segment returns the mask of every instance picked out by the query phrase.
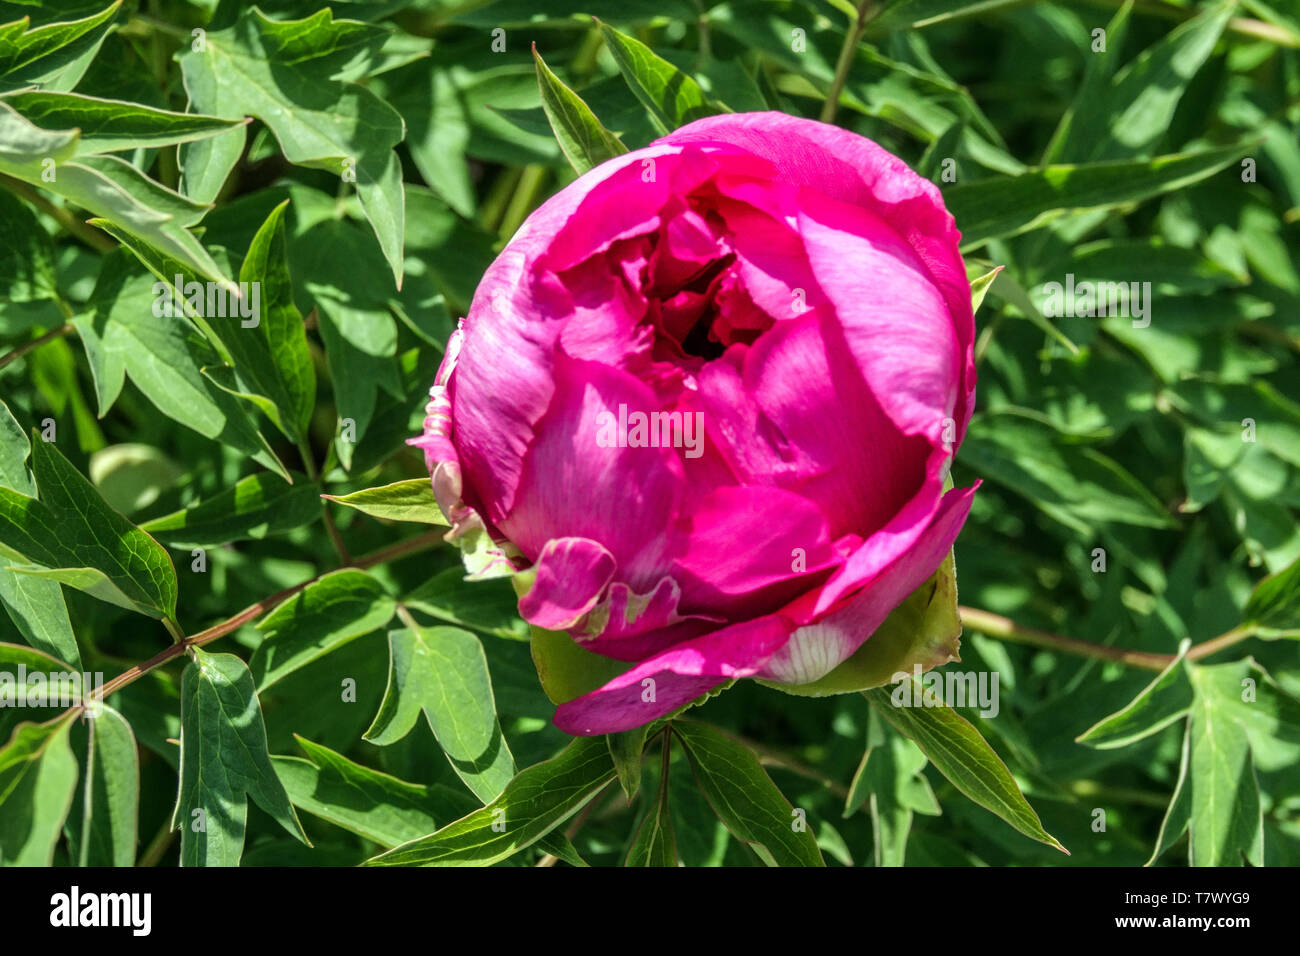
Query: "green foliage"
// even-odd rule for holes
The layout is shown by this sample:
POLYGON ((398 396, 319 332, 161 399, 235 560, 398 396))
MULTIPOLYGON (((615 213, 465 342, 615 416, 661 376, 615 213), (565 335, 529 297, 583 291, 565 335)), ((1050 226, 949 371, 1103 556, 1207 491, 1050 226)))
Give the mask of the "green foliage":
POLYGON ((1282 5, 1199 0, 1179 4, 910 0, 876 4, 853 45, 858 4, 841 0, 546 4, 516 2, 181 4, 0 7, 0 294, 0 700, 37 691, 41 673, 126 673, 88 720, 77 703, 0 708, 0 864, 746 865, 1293 865, 1300 860, 1300 518, 1300 34, 1282 5), (550 723, 554 707, 625 669, 520 620, 508 581, 467 581, 411 436, 418 434, 443 348, 489 263, 531 210, 577 175, 703 115, 768 109, 834 121, 883 145, 937 185, 961 232, 977 315, 978 406, 952 471, 958 486, 985 479, 951 560, 840 669, 786 694, 744 679, 667 721, 609 738, 568 739, 550 723), (998 678, 996 705, 893 706, 894 674, 958 651, 958 582, 967 620, 954 670, 998 678), (1150 283, 1145 316, 1092 310, 1081 283, 1150 283))

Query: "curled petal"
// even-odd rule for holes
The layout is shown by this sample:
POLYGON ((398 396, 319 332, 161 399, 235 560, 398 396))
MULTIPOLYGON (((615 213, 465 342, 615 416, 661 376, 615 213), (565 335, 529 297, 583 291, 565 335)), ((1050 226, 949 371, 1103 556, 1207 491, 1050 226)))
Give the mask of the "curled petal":
POLYGON ((551 540, 546 544, 535 565, 535 578, 532 586, 519 602, 520 615, 530 623, 548 630, 566 630, 576 625, 597 604, 613 576, 616 565, 613 555, 598 543, 589 539, 569 537, 551 540))
POLYGON ((793 623, 780 615, 772 615, 728 627, 673 646, 653 656, 594 691, 558 706, 554 723, 567 733, 584 736, 619 732, 642 725, 682 707, 729 679, 753 676, 793 630, 793 623))

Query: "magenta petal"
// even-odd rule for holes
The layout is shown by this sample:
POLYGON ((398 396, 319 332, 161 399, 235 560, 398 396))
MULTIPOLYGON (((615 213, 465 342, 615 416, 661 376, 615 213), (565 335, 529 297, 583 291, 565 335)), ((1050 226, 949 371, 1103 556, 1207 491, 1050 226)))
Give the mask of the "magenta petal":
POLYGON ((974 321, 965 266, 958 250, 960 234, 937 186, 914 172, 900 159, 864 137, 832 125, 775 112, 764 112, 739 115, 727 114, 699 119, 656 141, 655 145, 710 144, 740 149, 775 165, 777 182, 803 187, 839 201, 875 211, 910 246, 944 299, 962 356, 962 388, 955 413, 960 439, 973 406, 975 371, 973 361, 974 321))
POLYGON ((536 576, 532 587, 519 601, 520 615, 532 624, 548 630, 565 630, 573 626, 598 603, 615 570, 615 560, 608 550, 590 539, 567 537, 548 541, 536 563, 536 576))
POLYGON ((940 565, 965 521, 980 481, 971 487, 950 490, 943 496, 933 517, 923 530, 903 529, 898 533, 881 532, 868 539, 848 560, 817 596, 815 614, 821 615, 858 588, 865 587, 879 616, 872 630, 940 565))
POLYGON ((677 613, 682 591, 672 578, 665 576, 649 594, 638 594, 620 581, 610 585, 605 599, 594 608, 583 625, 580 633, 570 632, 586 649, 618 660, 639 661, 681 641, 693 638, 724 623, 722 618, 703 615, 684 615, 677 613))
MULTIPOLYGON (((926 461, 931 447, 924 437, 903 435, 874 395, 849 349, 841 322, 821 310, 777 325, 751 348, 744 362, 744 377, 750 398, 764 414, 779 445, 772 452, 789 458, 791 449, 797 449, 799 459, 807 463, 801 472, 778 480, 780 484, 819 504, 829 522, 833 536, 851 532, 867 536, 884 526, 909 501, 927 478, 926 461)), ((752 444, 762 439, 756 434, 747 439, 752 444)))
POLYGON ((650 658, 592 692, 558 706, 554 724, 569 734, 584 736, 619 732, 646 724, 693 701, 727 679, 753 676, 785 641, 794 627, 788 619, 774 615, 731 626, 673 646, 650 658))
POLYGON ((662 556, 683 488, 682 466, 672 447, 619 447, 611 442, 620 410, 649 412, 659 406, 652 391, 632 375, 603 364, 573 359, 560 352, 556 354, 554 396, 528 452, 513 510, 497 526, 528 557, 538 556, 551 538, 582 537, 601 543, 616 559, 618 579, 643 592, 652 589, 663 575, 662 556))
POLYGON ((941 444, 946 418, 956 418, 959 387, 962 382, 962 358, 947 307, 916 255, 870 211, 806 193, 799 214, 800 227, 818 284, 835 306, 852 357, 886 415, 906 435, 924 434, 933 444, 941 444))
POLYGON ((839 560, 832 547, 826 520, 815 504, 797 494, 770 486, 721 487, 704 496, 691 512, 689 525, 681 528, 674 576, 682 585, 682 605, 694 612, 732 616, 758 616, 781 607, 799 593, 815 586, 839 560))

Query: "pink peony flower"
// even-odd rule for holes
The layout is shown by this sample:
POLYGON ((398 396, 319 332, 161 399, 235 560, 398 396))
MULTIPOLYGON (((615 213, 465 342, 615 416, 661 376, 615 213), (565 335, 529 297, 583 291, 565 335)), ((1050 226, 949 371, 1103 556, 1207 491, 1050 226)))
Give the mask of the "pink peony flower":
POLYGON ((794 686, 819 679, 848 658, 944 561, 968 513, 975 488, 944 491, 949 465, 971 415, 975 380, 971 297, 955 227, 937 188, 873 142, 839 128, 774 112, 708 117, 587 172, 533 213, 483 277, 470 310, 447 346, 421 438, 436 495, 474 575, 526 572, 519 613, 538 629, 567 632, 582 649, 627 664, 625 672, 557 708, 556 725, 579 736, 625 730, 670 713, 730 679, 752 677, 794 686))

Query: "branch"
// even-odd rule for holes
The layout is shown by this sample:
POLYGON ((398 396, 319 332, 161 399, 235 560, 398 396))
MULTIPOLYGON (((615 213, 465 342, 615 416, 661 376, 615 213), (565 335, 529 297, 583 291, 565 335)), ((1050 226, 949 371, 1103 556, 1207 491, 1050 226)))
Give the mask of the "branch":
MULTIPOLYGON (((95 695, 95 699, 101 701, 132 683, 146 673, 183 654, 190 648, 205 645, 260 617, 284 601, 302 591, 328 572, 323 572, 306 581, 283 590, 251 605, 235 615, 192 636, 183 638, 148 660, 131 668, 104 684, 95 695)), ((446 531, 435 529, 351 561, 347 566, 364 570, 426 549, 437 544, 446 531)), ((79 710, 84 704, 70 709, 79 710)))
MULTIPOLYGON (((983 610, 961 606, 958 610, 963 624, 988 636, 1084 657, 1117 662, 1144 669, 1162 671, 1175 660, 1175 655, 1132 650, 1103 645, 1023 626, 1005 617, 983 610)), ((1190 660, 1202 659, 1256 634, 1253 625, 1245 624, 1223 634, 1193 646, 1185 657, 1190 660)))
POLYGON ((65 208, 53 204, 27 183, 9 176, 0 174, 0 185, 22 199, 35 206, 55 220, 63 229, 97 251, 107 253, 117 248, 117 243, 102 232, 76 217, 65 208))
POLYGON ((44 344, 67 335, 76 329, 71 323, 66 323, 37 338, 17 347, 8 353, 0 357, 0 370, 44 344))

